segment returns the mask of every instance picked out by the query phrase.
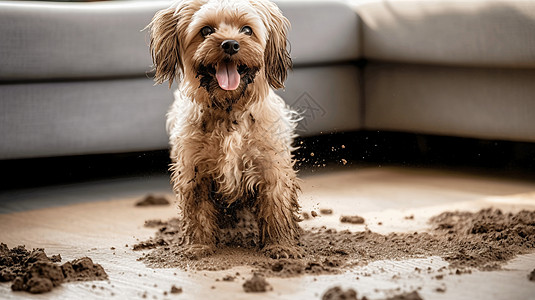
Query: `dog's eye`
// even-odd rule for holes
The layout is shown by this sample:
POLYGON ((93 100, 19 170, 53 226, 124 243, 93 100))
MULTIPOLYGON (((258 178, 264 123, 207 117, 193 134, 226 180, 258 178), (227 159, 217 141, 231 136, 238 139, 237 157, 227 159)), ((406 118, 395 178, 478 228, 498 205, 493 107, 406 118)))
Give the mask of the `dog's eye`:
POLYGON ((214 33, 214 29, 213 28, 209 26, 206 26, 202 28, 200 32, 203 37, 205 37, 213 33, 214 33))
POLYGON ((251 27, 249 26, 245 26, 241 28, 240 32, 245 34, 248 35, 252 35, 253 32, 251 27))

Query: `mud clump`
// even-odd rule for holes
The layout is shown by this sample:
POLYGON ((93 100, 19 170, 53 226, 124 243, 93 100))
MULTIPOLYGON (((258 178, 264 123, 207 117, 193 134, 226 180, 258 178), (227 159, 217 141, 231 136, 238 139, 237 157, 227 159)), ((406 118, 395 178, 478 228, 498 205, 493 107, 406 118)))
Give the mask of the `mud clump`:
POLYGON ((416 290, 412 292, 395 295, 386 299, 387 300, 423 300, 416 290))
POLYGON ((531 281, 535 281, 535 269, 529 274, 528 275, 528 280, 531 281))
POLYGON ((150 195, 150 194, 145 197, 137 202, 136 202, 135 206, 151 206, 166 205, 170 205, 170 202, 166 197, 162 196, 158 196, 150 195))
POLYGON ((157 227, 156 235, 149 240, 136 245, 133 249, 150 250, 139 258, 148 266, 157 268, 176 267, 186 270, 225 270, 238 266, 250 266, 256 272, 265 276, 288 277, 304 275, 336 274, 352 267, 366 265, 371 262, 381 260, 398 260, 436 256, 441 257, 450 263, 450 268, 462 273, 466 270, 477 269, 486 271, 498 269, 507 261, 520 254, 532 253, 535 248, 535 211, 521 211, 517 213, 505 213, 496 209, 485 209, 478 212, 445 212, 430 219, 428 232, 399 233, 381 234, 367 230, 359 232, 341 231, 324 227, 302 231, 300 245, 304 252, 304 258, 273 260, 263 255, 256 243, 254 232, 258 227, 235 228, 234 241, 230 233, 223 236, 213 255, 195 260, 191 260, 184 256, 184 249, 181 245, 182 239, 179 219, 169 219, 157 227), (248 244, 247 239, 253 239, 254 243, 248 244))
POLYGON ((26 250, 24 246, 20 246, 9 249, 6 244, 0 243, 0 282, 8 282, 12 281, 12 291, 26 291, 32 293, 44 293, 49 291, 65 282, 80 281, 104 280, 109 277, 101 266, 93 263, 90 258, 85 257, 68 262, 62 265, 56 264, 61 260, 61 256, 55 255, 49 258, 41 248, 30 251, 26 250))
POLYGON ((104 280, 108 278, 107 274, 101 265, 93 263, 92 259, 88 257, 83 257, 66 263, 61 266, 62 271, 65 277, 65 281, 83 281, 104 280))
POLYGON ((181 294, 183 291, 184 290, 180 287, 176 287, 175 285, 172 285, 170 292, 172 294, 181 294))
POLYGON ((344 223, 359 224, 363 224, 365 223, 365 219, 362 217, 356 215, 354 216, 344 216, 340 217, 340 222, 344 223))
POLYGON ((255 273, 252 278, 249 279, 244 282, 243 287, 244 291, 248 293, 259 293, 263 292, 272 291, 273 289, 272 287, 266 280, 263 276, 257 273, 255 273))
POLYGON ((322 208, 321 210, 320 208, 320 213, 323 215, 331 215, 333 214, 333 210, 328 208, 322 208))
POLYGON ((337 286, 326 291, 322 297, 322 300, 358 300, 356 291, 352 289, 343 290, 341 287, 337 286))

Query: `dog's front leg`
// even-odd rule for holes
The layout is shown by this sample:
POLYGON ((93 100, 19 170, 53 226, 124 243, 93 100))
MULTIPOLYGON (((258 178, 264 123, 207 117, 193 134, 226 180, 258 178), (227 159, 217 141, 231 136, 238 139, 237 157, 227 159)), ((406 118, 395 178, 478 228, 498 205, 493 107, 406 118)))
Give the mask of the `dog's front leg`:
POLYGON ((184 247, 184 255, 192 259, 197 259, 213 253, 215 249, 215 244, 218 232, 217 219, 217 211, 211 198, 211 181, 205 178, 203 178, 194 182, 190 182, 186 188, 182 190, 180 194, 181 198, 180 205, 183 213, 184 247))
POLYGON ((260 232, 261 244, 265 253, 272 258, 300 258, 303 254, 303 250, 298 246, 301 229, 297 223, 299 219, 297 215, 299 208, 298 199, 299 187, 295 173, 291 166, 284 168, 270 168, 265 170, 257 199, 257 215, 260 232))

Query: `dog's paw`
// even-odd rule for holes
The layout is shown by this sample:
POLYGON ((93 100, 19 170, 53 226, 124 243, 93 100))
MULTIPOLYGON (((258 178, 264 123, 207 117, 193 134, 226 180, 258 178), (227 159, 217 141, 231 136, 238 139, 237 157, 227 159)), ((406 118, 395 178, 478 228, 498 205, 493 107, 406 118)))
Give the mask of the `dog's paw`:
POLYGON ((263 252, 268 256, 274 259, 293 258, 301 258, 304 256, 304 252, 302 248, 298 246, 286 245, 276 244, 272 244, 264 247, 263 252))
POLYGON ((191 244, 193 245, 188 245, 184 247, 183 255, 188 258, 190 259, 197 260, 206 256, 213 254, 215 250, 213 246, 211 246, 203 244, 191 244))

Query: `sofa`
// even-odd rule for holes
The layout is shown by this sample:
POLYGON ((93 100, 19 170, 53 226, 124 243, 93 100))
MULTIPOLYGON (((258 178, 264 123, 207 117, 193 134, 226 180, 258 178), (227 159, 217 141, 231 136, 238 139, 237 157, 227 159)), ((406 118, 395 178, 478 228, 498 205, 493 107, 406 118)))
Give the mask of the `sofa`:
MULTIPOLYGON (((377 130, 535 143, 535 2, 518 0, 467 0, 463 1, 415 0, 349 0, 345 1, 281 0, 276 2, 292 24, 289 40, 294 67, 288 77, 285 89, 278 91, 289 105, 303 115, 297 133, 304 136, 350 131, 377 130)), ((171 1, 110 1, 87 3, 0 1, 0 160, 146 151, 168 148, 165 127, 166 112, 172 101, 172 92, 167 85, 154 86, 151 76, 151 64, 146 27, 156 11, 169 5, 171 1)))

